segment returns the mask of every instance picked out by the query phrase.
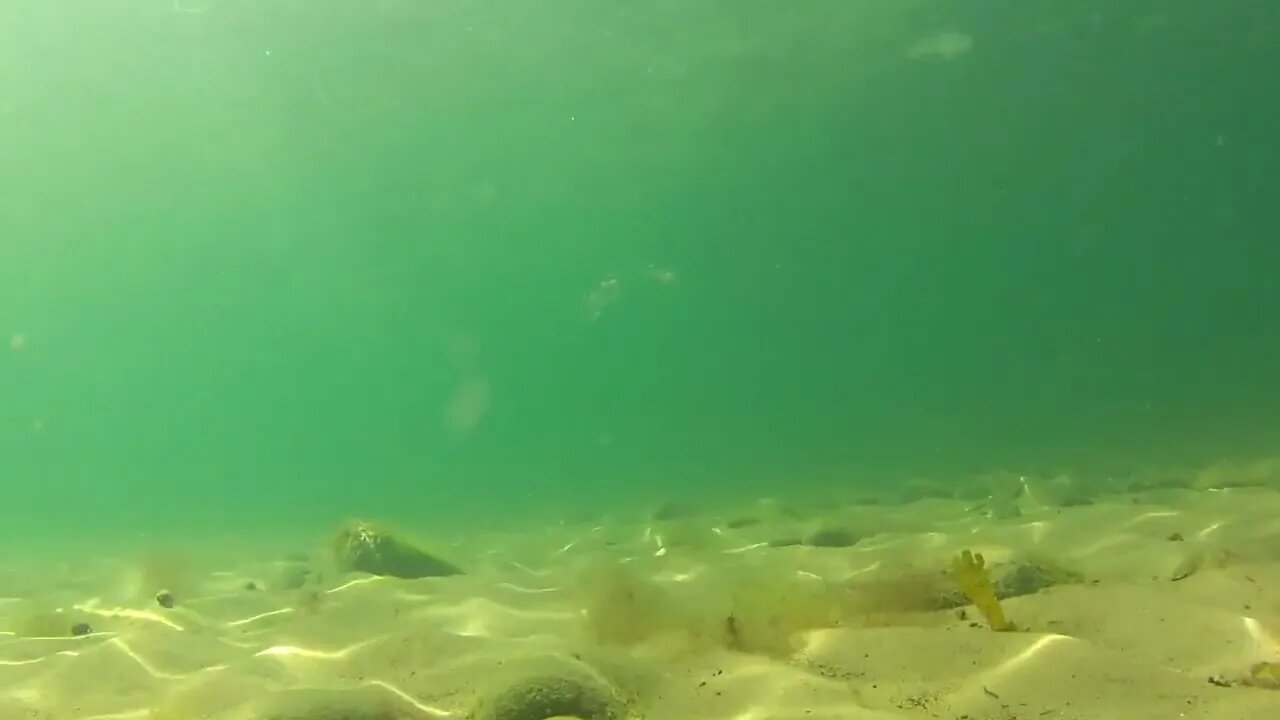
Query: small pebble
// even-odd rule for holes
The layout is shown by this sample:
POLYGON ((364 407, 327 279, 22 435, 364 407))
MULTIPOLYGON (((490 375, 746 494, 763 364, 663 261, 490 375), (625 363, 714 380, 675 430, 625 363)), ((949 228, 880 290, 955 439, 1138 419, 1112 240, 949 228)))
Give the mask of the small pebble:
POLYGON ((257 591, 261 589, 261 587, 255 581, 251 580, 244 583, 243 589, 249 591, 257 591))
POLYGON ((79 622, 74 624, 73 624, 70 631, 72 636, 78 637, 90 635, 93 631, 90 625, 84 622, 79 622))
POLYGON ((1174 532, 1167 536, 1166 540, 1173 542, 1180 542, 1185 540, 1184 536, 1178 532, 1174 532))
POLYGON ((169 590, 163 590, 158 592, 155 599, 156 599, 157 604, 166 609, 170 609, 174 607, 176 603, 174 596, 169 590))

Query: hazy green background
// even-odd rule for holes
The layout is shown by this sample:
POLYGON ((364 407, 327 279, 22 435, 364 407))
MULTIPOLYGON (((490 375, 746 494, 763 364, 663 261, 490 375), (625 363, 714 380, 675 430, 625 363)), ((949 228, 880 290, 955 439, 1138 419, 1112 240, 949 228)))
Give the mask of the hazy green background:
POLYGON ((0 334, 25 334, 25 347, 0 353, 0 511, 7 528, 61 532, 210 523, 232 529, 271 520, 324 521, 344 513, 492 518, 545 505, 610 506, 625 498, 823 483, 859 475, 956 474, 1000 466, 1114 468, 1275 451, 1280 407, 1279 224, 1280 4, 1270 1, 659 0, 651 2, 440 0, 0 0, 0 334), (444 417, 454 392, 488 383, 489 408, 471 432, 450 431, 444 417), (970 36, 973 47, 952 57, 912 53, 941 32, 970 36), (592 323, 589 294, 614 277, 620 296, 592 323))

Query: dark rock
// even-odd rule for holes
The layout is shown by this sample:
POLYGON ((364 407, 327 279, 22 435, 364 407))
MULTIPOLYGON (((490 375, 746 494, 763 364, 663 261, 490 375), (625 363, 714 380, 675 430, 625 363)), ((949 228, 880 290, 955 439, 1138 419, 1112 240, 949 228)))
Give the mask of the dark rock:
POLYGON ((737 518, 733 518, 727 521, 726 526, 730 529, 739 529, 757 525, 762 521, 758 518, 752 517, 741 517, 737 518))
POLYGON ((157 604, 163 608, 167 609, 171 609, 176 605, 176 600, 173 594, 167 590, 161 590, 155 597, 157 604))
POLYGON ((1179 532, 1174 532, 1169 535, 1166 538, 1167 541, 1176 542, 1181 542, 1185 540, 1184 536, 1179 532))
POLYGON ((544 720, 561 716, 589 720, 618 720, 626 715, 625 708, 612 689, 595 682, 570 677, 552 676, 527 678, 508 687, 481 704, 471 717, 475 720, 544 720))
POLYGON ((453 564, 435 556, 386 531, 364 522, 354 522, 341 529, 334 538, 335 559, 343 570, 369 573, 375 575, 409 579, 458 575, 464 572, 453 564))
POLYGON ((74 623, 70 629, 71 635, 77 637, 86 636, 94 633, 91 627, 88 623, 82 622, 74 623))
POLYGON ((244 582, 243 589, 247 591, 257 591, 261 589, 258 583, 252 580, 244 582))
POLYGON ((809 534, 804 540, 804 544, 812 547, 833 548, 844 548, 854 546, 861 538, 857 535, 847 530, 836 528, 823 528, 809 534))
POLYGON ((1048 563, 1020 562, 1011 565, 993 582, 998 599, 1005 599, 1032 594, 1056 585, 1083 582, 1083 577, 1076 573, 1048 563))
POLYGON ((787 547, 798 546, 803 544, 803 539, 792 537, 787 537, 771 540, 766 544, 770 547, 778 548, 787 547))

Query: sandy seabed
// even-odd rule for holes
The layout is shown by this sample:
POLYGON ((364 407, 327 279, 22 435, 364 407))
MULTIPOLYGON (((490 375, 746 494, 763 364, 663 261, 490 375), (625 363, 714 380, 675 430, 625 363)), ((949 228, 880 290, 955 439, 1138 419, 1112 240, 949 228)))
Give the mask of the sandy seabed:
POLYGON ((215 558, 195 554, 25 560, 8 547, 0 572, 0 717, 4 720, 409 720, 413 719, 542 720, 548 717, 742 720, 963 719, 1280 719, 1280 623, 1280 490, 1262 487, 1218 490, 1170 488, 1051 504, 1028 502, 999 514, 965 499, 926 498, 903 504, 831 503, 799 509, 764 501, 730 509, 665 510, 644 520, 558 523, 534 532, 434 540, 436 550, 467 571, 459 576, 407 580, 336 571, 321 550, 285 557, 291 548, 270 546, 215 558), (995 633, 958 587, 949 568, 964 549, 983 555, 1013 631, 995 633), (172 592, 172 608, 156 600, 161 588, 172 592))

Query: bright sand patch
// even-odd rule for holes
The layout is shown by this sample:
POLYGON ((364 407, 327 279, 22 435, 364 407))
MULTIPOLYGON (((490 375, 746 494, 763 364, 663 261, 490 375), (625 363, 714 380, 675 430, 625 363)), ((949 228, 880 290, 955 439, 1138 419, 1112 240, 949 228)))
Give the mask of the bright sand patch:
POLYGON ((1259 663, 1280 661, 1280 493, 1263 488, 1222 491, 1177 490, 1102 499, 1088 506, 1042 508, 1005 521, 980 517, 962 500, 925 500, 904 506, 824 508, 820 524, 849 528, 862 538, 850 547, 815 547, 787 540, 811 531, 818 520, 771 511, 743 520, 704 512, 656 524, 556 525, 536 534, 474 538, 446 549, 468 574, 409 581, 333 573, 322 563, 277 560, 278 547, 215 568, 190 557, 181 569, 135 558, 32 563, 10 556, 0 573, 0 718, 207 720, 385 720, 470 717, 533 720, 566 713, 558 702, 581 703, 598 717, 749 720, 839 720, 883 718, 1076 718, 1273 720, 1280 715, 1280 692, 1249 672, 1259 663), (982 553, 993 570, 1029 558, 1047 558, 1074 574, 1003 602, 1006 614, 1022 630, 997 633, 944 600, 956 591, 943 571, 963 548, 982 553), (544 707, 503 691, 542 677, 544 707), (174 608, 160 607, 153 598, 161 582, 176 584, 174 608), (74 623, 87 623, 93 633, 70 638, 74 623))

